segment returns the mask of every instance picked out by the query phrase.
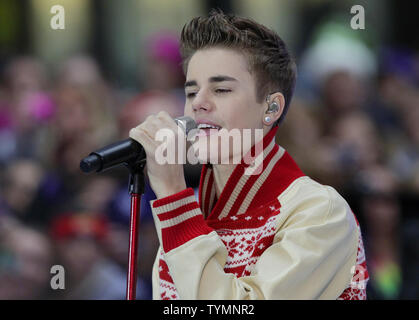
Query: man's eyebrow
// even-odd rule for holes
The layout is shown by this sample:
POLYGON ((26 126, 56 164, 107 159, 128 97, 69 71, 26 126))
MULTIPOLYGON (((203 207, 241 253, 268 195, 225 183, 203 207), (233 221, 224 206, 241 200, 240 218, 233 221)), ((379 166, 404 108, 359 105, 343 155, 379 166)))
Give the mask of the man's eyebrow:
POLYGON ((209 80, 209 82, 215 82, 232 81, 236 81, 238 80, 232 77, 221 75, 218 76, 210 77, 209 80))
MULTIPOLYGON (((238 81, 238 80, 232 77, 223 75, 217 75, 219 76, 214 76, 209 78, 209 81, 210 83, 228 81, 238 81)), ((191 81, 186 81, 184 86, 185 88, 189 86, 197 86, 197 82, 194 80, 189 80, 191 81)))
POLYGON ((185 88, 189 86, 197 86, 197 82, 194 80, 190 80, 192 81, 186 81, 184 85, 185 88))

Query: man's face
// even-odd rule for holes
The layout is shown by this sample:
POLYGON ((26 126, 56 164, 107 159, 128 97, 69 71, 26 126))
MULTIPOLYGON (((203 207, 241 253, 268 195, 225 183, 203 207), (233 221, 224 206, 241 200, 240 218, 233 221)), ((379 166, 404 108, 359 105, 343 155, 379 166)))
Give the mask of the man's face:
MULTIPOLYGON (((231 49, 215 48, 211 48, 197 51, 191 58, 189 62, 186 78, 185 89, 186 101, 184 114, 193 118, 198 124, 203 123, 211 124, 229 131, 234 129, 263 129, 263 116, 267 106, 265 102, 257 103, 256 98, 256 89, 254 77, 250 74, 245 56, 231 49)), ((209 136, 199 136, 199 140, 211 138, 209 136)), ((204 133, 211 134, 208 128, 204 133)))

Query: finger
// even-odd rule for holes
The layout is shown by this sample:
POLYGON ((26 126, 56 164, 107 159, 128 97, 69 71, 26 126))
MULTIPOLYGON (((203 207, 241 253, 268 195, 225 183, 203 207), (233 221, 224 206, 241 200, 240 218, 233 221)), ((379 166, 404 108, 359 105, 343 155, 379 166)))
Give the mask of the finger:
POLYGON ((153 153, 156 147, 156 143, 154 139, 150 136, 148 132, 142 128, 138 126, 139 127, 132 128, 129 133, 129 137, 135 140, 140 143, 143 147, 147 155, 153 153))
POLYGON ((162 126, 161 121, 162 120, 158 119, 155 115, 150 115, 145 119, 146 120, 135 128, 139 129, 144 130, 150 138, 154 138, 157 132, 161 127, 162 126))
POLYGON ((149 135, 154 136, 159 129, 165 128, 169 128, 173 129, 177 127, 174 121, 168 113, 164 111, 161 111, 157 114, 148 116, 146 119, 140 126, 150 133, 149 134, 149 135))
POLYGON ((177 127, 176 123, 171 115, 166 111, 160 111, 156 116, 156 118, 160 120, 164 126, 164 127, 169 128, 175 131, 176 131, 177 127))

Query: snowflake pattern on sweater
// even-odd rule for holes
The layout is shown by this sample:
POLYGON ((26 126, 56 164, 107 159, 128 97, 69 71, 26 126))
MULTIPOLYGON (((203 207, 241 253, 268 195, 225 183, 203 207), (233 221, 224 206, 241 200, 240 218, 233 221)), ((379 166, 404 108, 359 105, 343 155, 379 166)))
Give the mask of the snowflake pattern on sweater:
MULTIPOLYGON (((252 272, 255 265, 262 253, 272 244, 276 229, 276 219, 281 209, 275 207, 275 210, 269 209, 272 216, 268 217, 261 215, 241 215, 225 218, 219 222, 221 223, 226 221, 241 226, 244 222, 251 227, 246 228, 230 229, 223 228, 216 231, 222 241, 226 247, 228 253, 226 263, 224 267, 224 272, 233 274, 238 277, 249 276, 252 272)), ((162 251, 159 262, 160 288, 160 295, 162 300, 180 299, 171 278, 169 269, 164 259, 164 255, 162 251)))
MULTIPOLYGON (((227 273, 233 274, 238 278, 251 275, 256 264, 259 258, 268 247, 272 244, 274 237, 276 220, 280 212, 279 208, 272 211, 272 216, 265 218, 261 215, 255 216, 248 215, 242 216, 234 216, 229 219, 239 222, 244 219, 248 222, 254 218, 256 227, 240 229, 224 229, 216 230, 227 250, 228 254, 224 270, 227 273)), ((354 266, 352 282, 343 292, 338 298, 338 300, 366 300, 366 287, 369 277, 366 267, 365 253, 360 229, 358 224, 359 237, 356 266, 354 266)), ((160 293, 161 299, 166 300, 179 299, 178 295, 162 252, 160 258, 159 264, 160 284, 160 293)))

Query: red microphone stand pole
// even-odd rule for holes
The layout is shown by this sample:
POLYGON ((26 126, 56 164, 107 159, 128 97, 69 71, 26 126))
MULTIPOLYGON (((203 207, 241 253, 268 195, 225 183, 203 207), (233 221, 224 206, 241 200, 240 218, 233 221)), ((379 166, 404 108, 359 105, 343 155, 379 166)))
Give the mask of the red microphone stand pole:
POLYGON ((145 161, 140 164, 136 163, 132 165, 127 165, 130 170, 129 189, 131 197, 130 219, 129 240, 129 249, 128 266, 127 277, 126 300, 136 300, 137 276, 137 271, 138 237, 138 233, 140 217, 141 196, 144 192, 144 177, 143 170, 145 163, 145 161))

